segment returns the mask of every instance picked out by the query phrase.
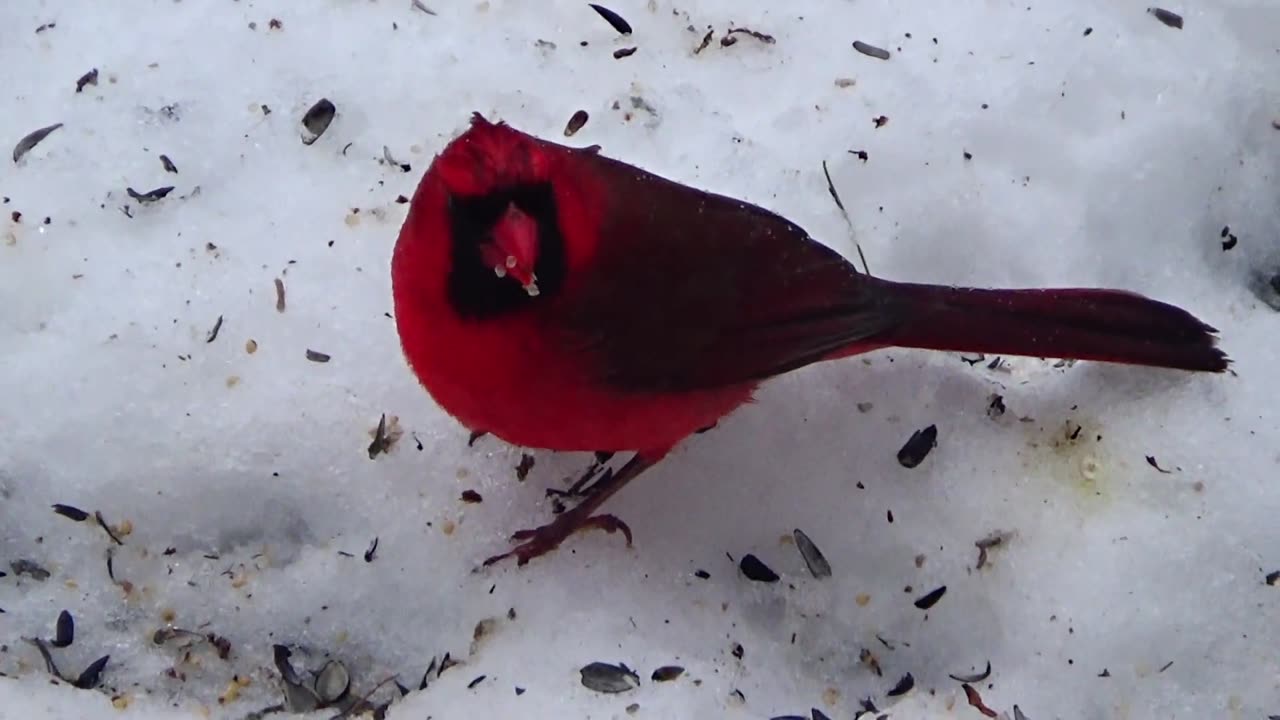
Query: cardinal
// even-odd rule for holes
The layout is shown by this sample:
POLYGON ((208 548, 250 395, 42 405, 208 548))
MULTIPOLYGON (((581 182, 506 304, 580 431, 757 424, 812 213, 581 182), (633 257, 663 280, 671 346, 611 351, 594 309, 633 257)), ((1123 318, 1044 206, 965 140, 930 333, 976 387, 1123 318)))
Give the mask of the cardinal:
POLYGON ((573 148, 548 141, 476 114, 467 129, 437 155, 416 189, 393 252, 391 271, 396 327, 407 364, 437 404, 467 428, 490 433, 514 445, 550 450, 634 453, 618 470, 602 473, 581 502, 538 529, 516 532, 513 550, 487 559, 486 565, 513 555, 521 566, 587 527, 632 534, 618 518, 596 512, 606 500, 689 437, 749 401, 761 382, 806 366, 892 347, 1097 361, 1220 373, 1230 362, 1217 345, 1216 330, 1183 309, 1130 292, 1105 289, 981 289, 898 282, 871 276, 782 216, 748 202, 696 189, 601 154, 598 147, 573 148))

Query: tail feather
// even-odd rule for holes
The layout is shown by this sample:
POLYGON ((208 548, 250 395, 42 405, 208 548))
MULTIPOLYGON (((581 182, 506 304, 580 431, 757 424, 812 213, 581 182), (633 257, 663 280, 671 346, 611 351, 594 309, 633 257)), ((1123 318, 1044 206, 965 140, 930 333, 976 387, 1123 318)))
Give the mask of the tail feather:
POLYGON ((1231 362, 1217 344, 1217 330, 1178 307, 1126 291, 1075 288, 1002 290, 961 288, 884 281, 891 305, 901 312, 904 321, 885 335, 886 343, 901 347, 965 352, 1090 360, 1198 371, 1223 372, 1231 362))

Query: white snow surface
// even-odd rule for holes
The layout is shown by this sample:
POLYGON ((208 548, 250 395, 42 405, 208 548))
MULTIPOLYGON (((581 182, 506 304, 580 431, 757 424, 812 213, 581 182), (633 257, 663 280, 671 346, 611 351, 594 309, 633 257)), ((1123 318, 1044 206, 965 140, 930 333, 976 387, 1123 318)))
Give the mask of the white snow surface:
POLYGON ((856 717, 865 698, 895 718, 981 718, 951 675, 993 670, 973 687, 996 713, 1041 719, 1261 718, 1280 713, 1280 589, 1264 582, 1280 565, 1280 320, 1265 281, 1280 272, 1280 34, 1276 0, 1225 0, 1168 7, 1186 20, 1175 30, 1131 0, 777 3, 735 0, 610 0, 635 31, 623 37, 583 2, 421 0, 429 14, 407 0, 14 0, 0 4, 0 135, 10 147, 37 127, 64 124, 0 174, 0 609, 0 718, 242 717, 282 701, 271 645, 289 645, 300 673, 337 658, 352 674, 352 693, 390 706, 387 718, 683 718, 856 717), (472 111, 781 212, 851 258, 860 244, 873 274, 896 279, 988 286, 1098 285, 1138 291, 1185 307, 1219 329, 1236 374, 1206 375, 1036 359, 969 364, 953 354, 892 350, 800 371, 768 383, 753 403, 686 445, 606 505, 636 532, 632 549, 616 535, 584 534, 530 565, 475 569, 517 529, 544 523, 553 512, 544 490, 565 487, 591 456, 540 452, 523 483, 514 476, 524 450, 469 434, 431 401, 404 363, 392 319, 388 261, 409 197, 434 154, 465 127, 472 111), (49 638, 62 609, 75 617, 75 642, 51 653, 67 677, 109 653, 98 689, 53 683, 29 638, 49 638), (616 696, 586 689, 577 670, 594 661, 627 663, 642 682, 616 696), (917 469, 902 468, 894 455, 912 431, 936 423, 939 445, 917 469), (323 96, 337 105, 336 119, 314 145, 301 143, 301 115, 323 96), (814 580, 788 536, 798 527, 816 540, 835 572, 814 580), (231 643, 225 660, 205 645, 152 641, 165 626, 217 635, 231 643), (370 432, 385 412, 404 433, 388 453, 369 458, 370 432), (122 540, 52 512, 54 502, 100 512, 122 540), (773 585, 746 580, 734 561, 752 552, 783 576, 773 585), (418 691, 426 665, 446 652, 461 662, 418 691), (824 160, 853 222, 847 225, 826 191, 824 160), (1007 532, 979 570, 975 540, 1007 532), (171 185, 169 197, 143 205, 126 194, 171 185), (890 50, 888 62, 855 52, 854 39, 890 50), (912 602, 943 584, 947 593, 927 612, 912 602), (591 118, 572 139, 562 129, 579 108, 591 118), (649 680, 662 664, 686 668, 674 682, 649 680), (25 559, 51 573, 40 581, 10 566, 25 559), (97 81, 76 92, 76 79, 96 67, 97 81), (914 690, 886 696, 910 672, 914 690), (993 392, 1008 412, 988 417, 993 392), (1224 252, 1223 226, 1239 241, 1224 252))

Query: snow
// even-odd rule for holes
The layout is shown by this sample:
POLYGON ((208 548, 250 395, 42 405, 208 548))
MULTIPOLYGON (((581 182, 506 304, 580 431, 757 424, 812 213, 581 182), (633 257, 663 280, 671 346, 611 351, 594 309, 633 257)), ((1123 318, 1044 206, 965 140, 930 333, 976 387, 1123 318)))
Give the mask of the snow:
MULTIPOLYGON (((392 675, 414 691, 390 706, 388 717, 764 718, 819 710, 850 719, 868 697, 896 718, 979 718, 950 674, 993 673, 973 686, 993 710, 1032 718, 1256 718, 1280 712, 1280 591, 1263 580, 1280 566, 1277 300, 1265 283, 1280 270, 1278 44, 1280 4, 1232 0, 1186 8, 1178 31, 1130 1, 798 4, 613 0, 635 32, 622 38, 584 3, 474 2, 333 0, 324 3, 26 0, 0 5, 1 135, 14 144, 36 127, 65 123, 0 175, 0 571, 0 717, 242 717, 282 700, 271 645, 290 645, 300 672, 339 658, 361 696, 392 675), (552 511, 543 491, 583 472, 589 455, 540 453, 523 483, 514 478, 523 450, 468 434, 434 405, 404 365, 390 314, 388 259, 410 195, 434 153, 464 128, 471 111, 777 210, 852 258, 860 245, 874 274, 896 279, 991 286, 1088 285, 1123 287, 1182 305, 1219 329, 1238 377, 1008 358, 995 370, 947 354, 892 350, 783 376, 713 432, 698 436, 607 505, 636 532, 632 550, 616 536, 585 534, 530 566, 475 569, 513 530, 543 523, 552 511), (51 683, 31 637, 49 638, 61 609, 75 616, 75 643, 52 654, 68 677, 109 653, 98 691, 51 683), (594 661, 627 663, 642 677, 639 689, 608 696, 581 686, 578 669, 594 661), (894 454, 913 430, 937 424, 938 446, 917 469, 900 467, 894 454), (795 527, 812 537, 834 567, 832 578, 812 579, 789 537, 795 527), (338 106, 332 126, 310 147, 300 142, 302 114, 323 96, 338 106), (754 553, 784 577, 776 585, 748 582, 727 555, 754 553), (167 625, 229 640, 226 660, 206 645, 152 640, 167 625), (369 458, 370 433, 385 412, 404 433, 388 453, 369 458), (100 512, 123 540, 51 512, 54 502, 100 512), (424 669, 447 651, 462 663, 417 691, 424 669), (975 542, 999 530, 1009 535, 978 570, 975 542), (852 234, 826 191, 824 160, 852 219, 852 234), (172 195, 144 206, 126 196, 170 184, 172 195), (650 682, 652 670, 671 663, 687 670, 673 682, 650 682), (766 32, 776 43, 745 36, 721 46, 730 26, 766 32), (50 571, 44 581, 10 571, 23 558, 50 571), (890 50, 888 62, 854 52, 854 39, 890 50), (591 119, 568 141, 561 130, 579 108, 591 119), (912 602, 942 584, 947 593, 927 612, 912 602), (908 672, 916 688, 899 699, 885 694, 908 672), (94 67, 99 81, 75 93, 76 79, 94 67), (993 392, 1008 411, 988 417, 993 392), (1239 245, 1222 250, 1224 225, 1239 245)), ((387 683, 370 700, 399 698, 387 683)))

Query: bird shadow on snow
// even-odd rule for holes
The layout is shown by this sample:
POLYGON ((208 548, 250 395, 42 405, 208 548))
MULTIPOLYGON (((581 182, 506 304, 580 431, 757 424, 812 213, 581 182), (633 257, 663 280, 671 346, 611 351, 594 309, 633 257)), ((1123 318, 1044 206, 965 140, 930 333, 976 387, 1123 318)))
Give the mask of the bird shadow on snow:
MULTIPOLYGON (((973 542, 996 529, 1038 522, 1042 497, 1061 502, 1063 519, 1107 508, 1094 484, 1084 489, 1078 471, 1084 452, 1104 454, 1091 444, 1094 429, 1105 425, 1106 407, 1176 390, 1188 383, 1186 374, 1085 364, 1056 368, 1043 360, 1014 359, 1023 372, 1014 379, 947 355, 893 351, 809 368, 766 384, 751 403, 723 420, 714 431, 694 437, 605 508, 631 524, 636 536, 635 552, 624 555, 611 546, 587 549, 592 558, 615 555, 645 577, 666 577, 703 568, 722 576, 733 575, 744 591, 735 600, 737 622, 780 647, 797 673, 819 682, 869 677, 862 649, 882 649, 882 639, 896 644, 893 661, 883 659, 884 684, 895 671, 911 670, 921 682, 940 687, 948 673, 974 664, 975 628, 982 628, 981 645, 988 652, 1006 645, 1002 610, 993 601, 1001 590, 971 592, 960 617, 941 607, 941 617, 922 629, 920 610, 895 600, 890 609, 855 610, 853 600, 870 588, 901 594, 904 586, 915 585, 915 598, 935 585, 991 582, 968 570, 974 558, 973 542), (827 583, 811 582, 798 552, 778 540, 798 527, 813 535, 837 570, 827 583), (939 448, 917 469, 900 467, 895 452, 913 431, 935 423, 941 428, 939 448), (765 592, 742 579, 729 559, 757 553, 795 592, 765 592), (987 413, 993 393, 1009 398, 1008 418, 994 419, 987 413), (1089 418, 1089 438, 1072 439, 1071 417, 1089 418), (948 547, 923 573, 912 558, 948 547)), ((662 607, 670 588, 660 583, 637 583, 635 603, 662 607)), ((1020 584, 1011 568, 988 569, 985 574, 1000 573, 1000 588, 1020 584)), ((620 542, 593 534, 571 544, 620 542)))

